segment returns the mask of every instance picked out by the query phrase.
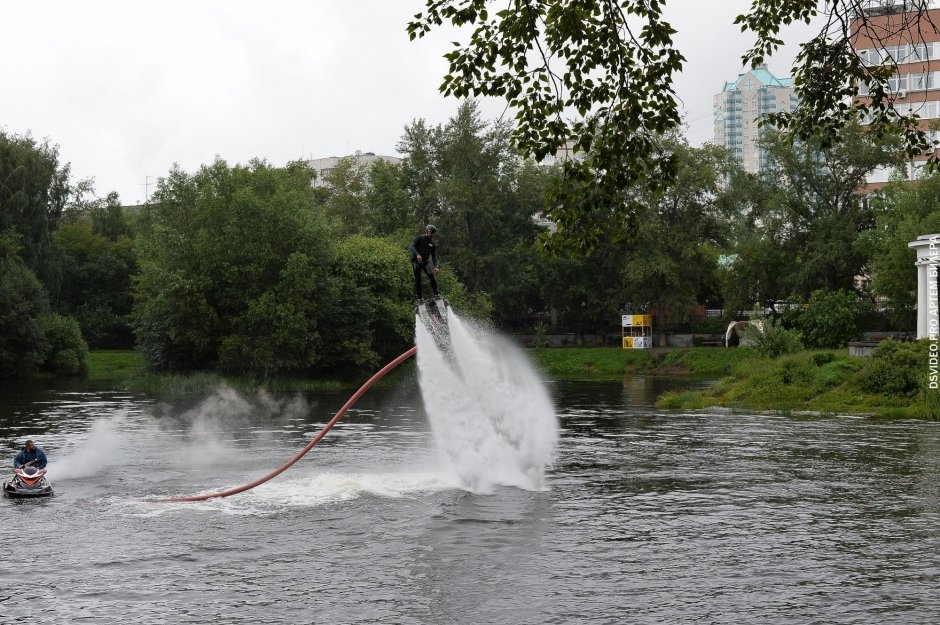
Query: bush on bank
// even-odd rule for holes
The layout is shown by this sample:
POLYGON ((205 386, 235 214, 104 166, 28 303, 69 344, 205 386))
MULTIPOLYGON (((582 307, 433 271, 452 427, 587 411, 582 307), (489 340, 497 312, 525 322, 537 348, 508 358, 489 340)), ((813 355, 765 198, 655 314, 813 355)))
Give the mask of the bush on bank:
POLYGON ((41 321, 46 347, 46 357, 41 367, 41 371, 55 376, 66 377, 82 377, 88 374, 88 347, 83 338, 79 323, 75 319, 54 313, 48 313, 42 317, 41 321))
POLYGON ((928 345, 926 341, 908 343, 886 340, 879 344, 869 359, 849 356, 846 350, 820 351, 805 351, 776 358, 752 356, 734 366, 727 377, 708 389, 689 392, 667 392, 657 400, 657 407, 670 409, 695 409, 714 406, 759 410, 801 410, 836 413, 859 413, 918 418, 938 416, 932 406, 928 381, 928 345))

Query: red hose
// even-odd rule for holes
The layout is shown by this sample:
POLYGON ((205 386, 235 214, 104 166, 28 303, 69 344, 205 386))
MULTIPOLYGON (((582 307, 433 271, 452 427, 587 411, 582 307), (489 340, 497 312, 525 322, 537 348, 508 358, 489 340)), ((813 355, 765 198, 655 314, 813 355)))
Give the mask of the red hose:
POLYGON ((334 416, 306 446, 279 468, 260 478, 250 483, 237 487, 209 494, 150 500, 156 502, 191 502, 226 497, 246 491, 270 480, 285 471, 310 451, 343 416, 348 409, 360 398, 362 394, 376 382, 393 369, 416 353, 417 347, 414 346, 378 371, 353 394, 334 416))

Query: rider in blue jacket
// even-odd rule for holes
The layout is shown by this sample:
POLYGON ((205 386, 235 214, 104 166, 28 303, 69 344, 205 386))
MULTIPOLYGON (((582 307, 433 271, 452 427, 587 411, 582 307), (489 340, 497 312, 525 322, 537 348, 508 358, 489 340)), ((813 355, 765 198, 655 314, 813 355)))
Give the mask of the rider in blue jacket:
POLYGON ((47 459, 43 449, 36 446, 32 440, 27 440, 24 447, 16 456, 13 463, 15 468, 21 467, 31 462, 31 466, 40 469, 45 468, 47 463, 47 459))

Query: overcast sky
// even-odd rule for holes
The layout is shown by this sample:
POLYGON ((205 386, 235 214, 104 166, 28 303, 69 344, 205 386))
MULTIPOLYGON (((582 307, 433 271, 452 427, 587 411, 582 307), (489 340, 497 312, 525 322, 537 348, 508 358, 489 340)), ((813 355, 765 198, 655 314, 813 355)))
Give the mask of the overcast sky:
MULTIPOLYGON (((343 156, 357 150, 393 155, 404 126, 419 117, 434 125, 447 122, 459 103, 437 91, 447 66, 441 55, 449 50, 453 33, 439 33, 411 43, 405 31, 407 20, 425 7, 423 0, 217 0, 47 1, 3 3, 0 12, 4 26, 0 41, 0 128, 11 134, 27 134, 59 144, 61 161, 71 163, 73 180, 93 176, 99 196, 117 190, 124 204, 142 203, 158 177, 165 176, 174 162, 190 172, 220 156, 233 165, 258 156, 277 166, 301 157, 343 156)), ((748 10, 752 0, 667 0, 667 13, 678 33, 675 40, 688 61, 676 85, 688 126, 687 135, 695 145, 713 139, 712 96, 742 71, 740 57, 753 41, 732 24, 734 16, 748 10)), ((769 61, 770 71, 788 77, 797 47, 812 31, 806 26, 787 31, 793 43, 769 61)), ((502 102, 484 101, 484 116, 495 119, 505 111, 502 102)))

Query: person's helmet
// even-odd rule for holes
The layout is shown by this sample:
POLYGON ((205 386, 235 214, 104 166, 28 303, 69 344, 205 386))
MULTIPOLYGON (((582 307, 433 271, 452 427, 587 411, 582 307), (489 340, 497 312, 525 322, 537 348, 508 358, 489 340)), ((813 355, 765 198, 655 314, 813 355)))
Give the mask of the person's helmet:
POLYGON ((433 225, 429 223, 426 227, 426 232, 435 233, 436 233, 437 228, 433 225))

